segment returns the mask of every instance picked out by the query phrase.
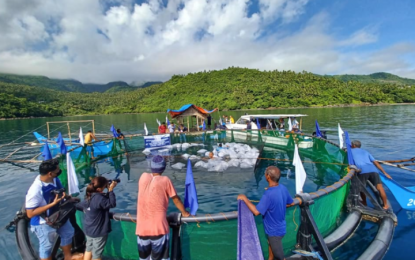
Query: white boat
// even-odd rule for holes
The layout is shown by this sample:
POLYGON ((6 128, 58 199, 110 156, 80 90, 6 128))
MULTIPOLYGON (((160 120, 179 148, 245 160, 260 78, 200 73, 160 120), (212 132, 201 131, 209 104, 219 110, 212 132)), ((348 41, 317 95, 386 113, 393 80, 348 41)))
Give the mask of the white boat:
MULTIPOLYGON (((258 137, 257 130, 258 130, 258 124, 262 130, 272 130, 267 135, 262 134, 262 138, 266 139, 265 143, 274 144, 280 146, 287 146, 289 139, 284 133, 289 130, 289 120, 291 121, 292 129, 290 130, 301 131, 302 123, 302 117, 308 116, 303 114, 263 114, 261 115, 243 115, 233 124, 226 124, 227 129, 236 130, 247 130, 247 123, 251 123, 252 134, 244 131, 236 131, 233 133, 235 140, 245 141, 247 139, 247 135, 251 135, 251 140, 256 141, 258 137), (299 117, 299 123, 297 120, 299 117)), ((298 147, 302 149, 312 148, 313 144, 312 137, 304 137, 304 140, 298 142, 298 147)), ((227 132, 227 135, 231 135, 231 132, 227 132)))

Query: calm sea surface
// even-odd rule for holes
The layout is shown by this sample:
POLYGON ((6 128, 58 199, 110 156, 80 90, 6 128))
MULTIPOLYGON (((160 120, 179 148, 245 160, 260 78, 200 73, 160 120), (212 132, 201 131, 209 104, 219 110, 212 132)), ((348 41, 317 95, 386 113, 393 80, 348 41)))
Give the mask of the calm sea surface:
MULTIPOLYGON (((380 160, 386 160, 410 158, 414 156, 413 152, 415 143, 414 132, 415 124, 412 120, 415 116, 415 106, 411 105, 392 106, 300 109, 285 109, 270 111, 246 111, 220 112, 220 114, 232 115, 236 120, 246 112, 250 114, 308 114, 303 120, 303 129, 306 134, 314 131, 315 118, 319 121, 320 129, 328 131, 328 138, 337 143, 337 124, 340 123, 343 129, 349 131, 350 139, 359 139, 362 143, 362 147, 371 152, 374 157, 380 160)), ((109 133, 109 129, 112 124, 122 129, 125 134, 143 133, 143 123, 146 123, 150 133, 156 131, 156 117, 162 122, 167 114, 138 114, 30 119, 0 121, 0 145, 7 143, 21 137, 17 142, 26 142, 35 141, 31 132, 36 129, 42 134, 46 135, 46 121, 81 120, 94 119, 96 132, 101 133, 109 133)), ((203 191, 199 193, 200 213, 210 213, 218 209, 225 211, 236 210, 235 195, 242 192, 253 198, 259 198, 262 194, 261 189, 267 185, 263 179, 259 180, 254 177, 253 173, 241 175, 239 171, 234 169, 222 174, 215 174, 207 176, 196 169, 194 173, 198 183, 204 183, 197 188, 203 191)), ((91 175, 102 174, 108 178, 113 178, 120 167, 125 174, 121 175, 122 182, 117 192, 117 212, 134 212, 136 204, 137 181, 141 173, 147 169, 147 162, 141 153, 127 157, 123 155, 113 160, 104 160, 78 173, 82 188, 91 175)), ((13 217, 24 201, 25 193, 38 173, 15 165, 2 163, 0 167, 0 227, 4 227, 13 217)), ((406 211, 401 209, 391 194, 387 194, 399 219, 392 245, 385 259, 405 259, 413 254, 411 246, 415 232, 415 212, 406 211)), ((340 251, 335 253, 335 259, 353 259, 356 255, 356 250, 364 243, 369 243, 376 232, 376 226, 367 222, 359 228, 355 235, 340 251)), ((20 259, 15 242, 15 234, 2 230, 0 234, 0 259, 20 259)), ((396 180, 405 186, 415 186, 415 173, 408 172, 394 168, 386 167, 386 171, 396 180)), ((178 194, 183 196, 183 187, 178 184, 184 183, 184 172, 169 169, 166 173, 177 187, 178 194)), ((314 190, 324 183, 309 182, 306 186, 306 190, 314 190)), ((59 129, 57 125, 51 128, 52 136, 56 135, 58 130, 67 133, 66 125, 59 129)), ((0 158, 4 158, 10 149, 0 147, 0 158)), ((289 186, 293 183, 289 179, 284 179, 284 184, 289 186)), ((173 160, 169 163, 186 162, 179 158, 173 160)), ((308 173, 313 171, 313 166, 305 166, 308 173)), ((84 133, 91 127, 83 125, 84 133)), ((187 153, 196 153, 195 148, 187 153)), ((283 173, 287 173, 288 169, 283 169, 283 173)), ((213 118, 219 118, 217 113, 213 118)), ((33 164, 30 168, 37 168, 33 164)), ((279 150, 274 153, 280 154, 279 150)))

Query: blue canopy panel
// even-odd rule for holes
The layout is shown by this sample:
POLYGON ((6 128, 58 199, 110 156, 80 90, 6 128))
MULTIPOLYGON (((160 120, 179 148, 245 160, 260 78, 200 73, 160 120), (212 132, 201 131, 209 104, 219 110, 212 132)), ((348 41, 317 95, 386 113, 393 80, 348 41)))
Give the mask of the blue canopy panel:
POLYGON ((191 108, 193 108, 195 109, 202 114, 206 115, 217 111, 218 109, 216 108, 210 111, 192 104, 188 104, 183 106, 178 110, 176 110, 168 109, 167 111, 170 115, 173 118, 179 116, 187 110, 191 108))

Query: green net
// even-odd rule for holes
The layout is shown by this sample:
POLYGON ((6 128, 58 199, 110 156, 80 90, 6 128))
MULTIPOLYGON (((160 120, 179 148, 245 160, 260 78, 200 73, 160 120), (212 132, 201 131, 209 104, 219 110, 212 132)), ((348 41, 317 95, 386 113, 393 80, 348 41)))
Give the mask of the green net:
MULTIPOLYGON (((291 163, 294 144, 298 144, 300 156, 304 163, 309 161, 314 163, 314 183, 320 183, 322 187, 327 186, 327 178, 333 183, 346 174, 347 167, 343 164, 346 159, 345 153, 336 146, 323 140, 292 133, 282 133, 275 131, 211 131, 196 133, 191 133, 184 135, 179 133, 171 134, 171 143, 199 143, 210 144, 220 142, 237 142, 249 144, 259 147, 265 147, 259 158, 259 163, 255 171, 256 176, 259 180, 264 173, 260 171, 269 165, 287 164, 291 163), (265 149, 270 147, 288 151, 288 158, 280 158, 273 156, 267 156, 265 149)), ((186 223, 181 226, 181 238, 183 259, 235 259, 237 248, 237 219, 230 220, 196 223, 186 223)), ((346 184, 338 189, 315 200, 315 204, 310 207, 311 212, 322 235, 326 236, 340 224, 340 217, 345 199, 350 186, 346 184)), ((103 255, 115 259, 138 259, 137 244, 135 232, 135 224, 131 222, 124 222, 112 221, 112 229, 103 255)), ((285 253, 289 254, 296 244, 296 238, 300 222, 300 210, 297 206, 287 209, 286 215, 287 232, 283 240, 285 253)), ((121 140, 113 139, 111 152, 107 155, 116 158, 118 154, 144 149, 144 140, 142 136, 132 136, 121 140)), ((91 161, 84 148, 82 151, 72 157, 81 183, 89 183, 88 175, 83 176, 82 171, 91 161)), ((255 218, 264 256, 268 256, 268 247, 261 216, 255 218)), ((82 229, 82 213, 78 212, 77 217, 78 222, 82 229)), ((63 184, 67 183, 66 174, 62 174, 60 178, 63 184)), ((65 158, 62 158, 61 170, 66 171, 65 158)))

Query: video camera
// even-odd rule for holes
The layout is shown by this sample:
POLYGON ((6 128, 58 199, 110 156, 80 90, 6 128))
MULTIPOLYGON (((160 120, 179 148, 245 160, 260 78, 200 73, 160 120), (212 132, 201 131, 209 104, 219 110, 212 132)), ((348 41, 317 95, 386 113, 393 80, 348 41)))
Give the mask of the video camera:
POLYGON ((115 179, 109 179, 108 182, 108 186, 109 184, 110 186, 113 181, 119 183, 122 181, 118 178, 115 179))

